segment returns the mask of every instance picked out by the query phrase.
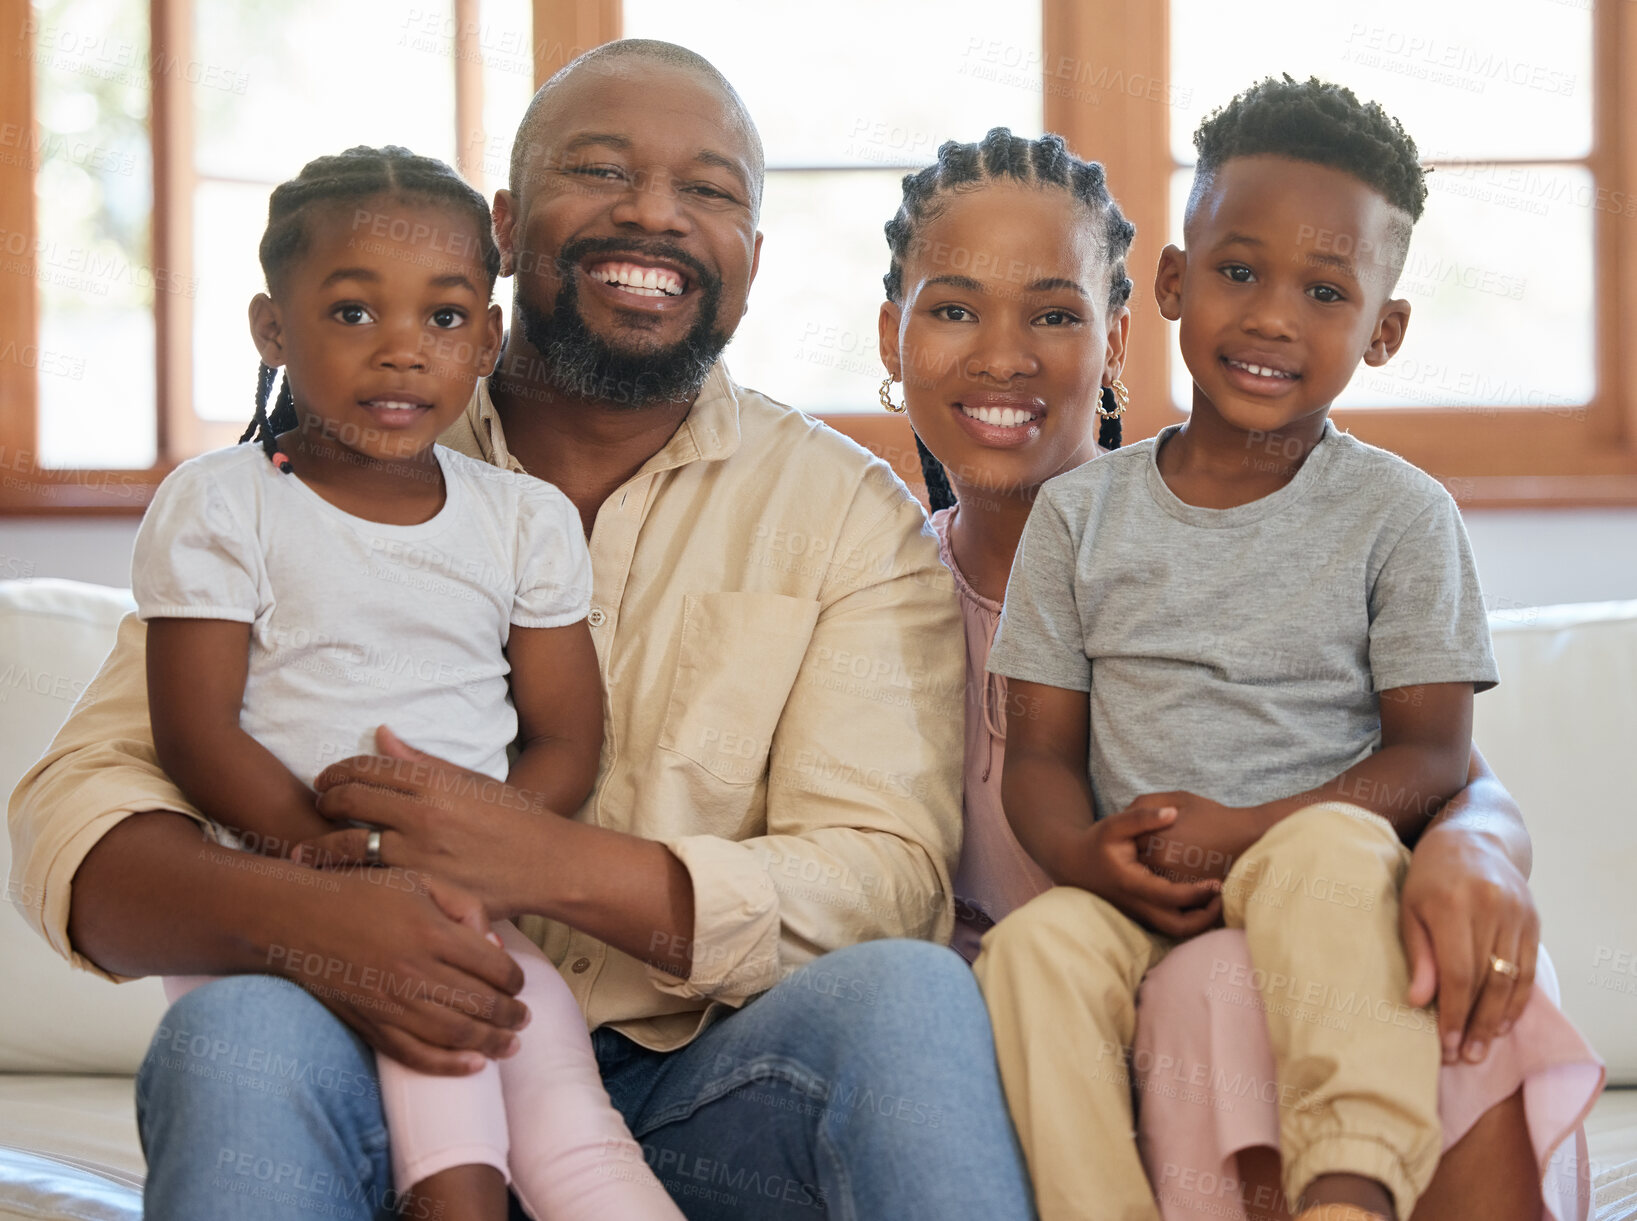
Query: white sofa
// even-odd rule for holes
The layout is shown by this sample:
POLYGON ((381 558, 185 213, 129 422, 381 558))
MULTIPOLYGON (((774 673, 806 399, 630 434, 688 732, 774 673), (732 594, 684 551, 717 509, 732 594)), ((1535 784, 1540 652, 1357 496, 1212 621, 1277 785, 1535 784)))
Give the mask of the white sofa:
MULTIPOLYGON (((1567 1010, 1608 1063, 1611 1085, 1637 1086, 1637 826, 1624 768, 1637 742, 1637 602, 1508 611, 1491 619, 1503 685, 1478 700, 1477 740, 1524 807, 1536 844, 1534 887, 1544 918, 1544 938, 1557 963, 1567 1010)), ((68 968, 11 912, 0 912, 0 1219, 74 1218, 78 1221, 139 1217, 143 1165, 135 1130, 131 1077, 165 1006, 157 980, 118 986, 68 968)), ((117 621, 131 606, 126 591, 59 581, 0 582, 0 793, 6 793, 43 749, 111 645, 117 621)), ((1637 1217, 1637 1090, 1610 1089, 1588 1125, 1599 1221, 1637 1217)), ((7 896, 20 906, 40 900, 12 885, 7 896)), ((9 841, 0 836, 0 866, 9 871, 9 841)))

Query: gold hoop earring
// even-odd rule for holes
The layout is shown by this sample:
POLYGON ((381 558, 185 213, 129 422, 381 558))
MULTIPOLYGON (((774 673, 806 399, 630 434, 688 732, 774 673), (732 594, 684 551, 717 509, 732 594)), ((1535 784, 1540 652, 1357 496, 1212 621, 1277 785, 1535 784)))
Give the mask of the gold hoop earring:
POLYGON ((902 404, 895 404, 890 397, 890 389, 894 379, 889 375, 882 383, 879 392, 879 399, 884 409, 895 414, 904 414, 908 408, 902 404))
POLYGON ((1124 415, 1129 405, 1130 394, 1128 389, 1120 379, 1116 378, 1108 389, 1112 392, 1117 404, 1116 410, 1109 411, 1104 408, 1100 398, 1096 408, 1097 414, 1101 417, 1109 419, 1118 419, 1124 415))

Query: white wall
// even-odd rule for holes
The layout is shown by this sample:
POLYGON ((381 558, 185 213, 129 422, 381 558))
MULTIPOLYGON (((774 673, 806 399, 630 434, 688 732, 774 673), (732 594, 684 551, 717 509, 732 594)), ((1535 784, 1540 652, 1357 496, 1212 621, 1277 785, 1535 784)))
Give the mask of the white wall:
POLYGON ((1492 610, 1563 603, 1637 599, 1637 509, 1467 510, 1463 515, 1473 546, 1486 599, 1492 610))
MULTIPOLYGON (((1490 609, 1503 610, 1567 602, 1637 599, 1637 509, 1565 510, 1468 510, 1465 516, 1490 609)), ((60 577, 118 586, 128 585, 131 547, 138 522, 122 518, 0 518, 0 579, 31 576, 60 577)))

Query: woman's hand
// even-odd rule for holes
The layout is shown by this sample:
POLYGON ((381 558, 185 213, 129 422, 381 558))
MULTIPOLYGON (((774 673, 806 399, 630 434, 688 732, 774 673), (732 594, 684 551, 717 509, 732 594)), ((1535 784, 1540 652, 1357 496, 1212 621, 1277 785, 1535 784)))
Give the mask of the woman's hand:
POLYGON ((525 847, 541 842, 543 808, 529 793, 409 747, 383 726, 377 732, 378 756, 355 756, 327 767, 315 780, 318 813, 336 822, 363 822, 380 830, 379 860, 368 860, 369 828, 348 826, 317 837, 296 851, 298 861, 326 867, 377 864, 445 879, 481 898, 491 918, 509 918, 525 908, 519 880, 526 877, 525 847))
POLYGON ((1140 841, 1171 826, 1178 817, 1174 807, 1148 809, 1135 806, 1092 823, 1079 841, 1080 849, 1058 872, 1063 881, 1095 893, 1144 926, 1179 940, 1189 938, 1213 926, 1221 915, 1221 898, 1216 885, 1208 882, 1179 882, 1159 875, 1142 863, 1140 841))
POLYGON ((1420 837, 1401 894, 1401 930, 1410 968, 1409 1004, 1420 1007, 1437 998, 1439 1030, 1446 1064, 1461 1058, 1474 1063, 1481 1061, 1495 1038, 1506 1033, 1522 1012, 1532 992, 1540 922, 1525 878, 1501 848, 1480 835, 1436 824, 1420 837), (1493 968, 1491 955, 1518 966, 1516 980, 1493 968))
POLYGON ((515 997, 523 982, 522 972, 491 931, 479 899, 441 880, 399 871, 361 869, 327 875, 336 892, 325 894, 316 918, 301 918, 293 908, 284 914, 267 946, 265 970, 303 987, 376 1050, 422 1072, 461 1076, 480 1070, 488 1058, 506 1058, 517 1050, 516 1032, 528 1024, 529 1012, 515 997))

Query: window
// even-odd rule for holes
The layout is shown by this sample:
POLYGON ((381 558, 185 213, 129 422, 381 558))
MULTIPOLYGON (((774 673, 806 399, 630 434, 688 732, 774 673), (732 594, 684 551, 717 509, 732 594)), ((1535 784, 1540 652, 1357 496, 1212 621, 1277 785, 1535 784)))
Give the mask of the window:
MULTIPOLYGON (((1281 71, 1318 73, 1382 104, 1415 137, 1423 162, 1431 166, 1428 204, 1394 295, 1412 303, 1411 325, 1403 351, 1382 369, 1360 369, 1337 406, 1451 408, 1472 414, 1475 429, 1500 412, 1533 407, 1565 421, 1583 419, 1596 387, 1594 216, 1597 209, 1637 221, 1637 200, 1598 192, 1592 165, 1591 9, 1532 0, 1492 0, 1481 28, 1461 0, 1379 0, 1368 8, 1309 0, 1260 0, 1256 40, 1238 40, 1233 11, 1201 0, 1172 0, 1171 57, 1174 79, 1188 81, 1196 104, 1171 130, 1172 180, 1169 240, 1180 243, 1182 209, 1193 175, 1192 123, 1254 79, 1281 71)), ((1180 359, 1171 361, 1173 405, 1185 411, 1192 387, 1180 359)))
POLYGON ((528 0, 424 0, 363 6, 305 0, 233 5, 133 0, 0 0, 0 21, 21 32, 0 102, 1 176, 0 248, 10 274, 0 281, 0 327, 11 355, 1 353, 0 510, 140 510, 153 486, 175 461, 236 440, 252 412, 255 355, 247 334, 247 302, 264 287, 256 255, 271 189, 312 158, 357 144, 399 144, 456 164, 487 195, 504 183, 513 128, 534 89, 532 14, 528 0))
POLYGON ((984 0, 942 0, 932 21, 925 6, 864 0, 835 0, 820 7, 775 8, 754 0, 624 0, 622 36, 657 38, 684 44, 712 61, 741 93, 764 139, 768 174, 761 219, 765 241, 750 306, 725 357, 735 378, 813 414, 880 413, 877 391, 884 374, 878 354, 877 319, 889 257, 882 228, 898 210, 903 174, 929 164, 946 137, 975 142, 992 126, 1005 126, 1032 138, 1044 130, 1039 72, 1040 10, 984 0))
POLYGON ((1414 310, 1406 347, 1384 370, 1361 371, 1335 411, 1336 421, 1362 438, 1399 452, 1443 480, 1464 505, 1637 504, 1637 363, 1619 328, 1637 306, 1637 89, 1623 68, 1637 48, 1637 8, 1623 0, 1499 0, 1476 23, 1460 0, 1264 3, 1252 23, 1204 0, 1133 6, 1102 0, 1046 0, 1047 81, 1097 79, 1108 47, 1117 47, 1125 84, 1090 96, 1048 88, 1046 122, 1080 152, 1106 161, 1115 192, 1137 224, 1133 346, 1126 381, 1135 388, 1129 434, 1143 436, 1180 417, 1188 386, 1173 357, 1175 340, 1153 309, 1151 274, 1160 245, 1147 234, 1178 235, 1193 129, 1204 115, 1261 75, 1282 71, 1337 80, 1399 115, 1433 166, 1427 214, 1418 228, 1400 290, 1414 310))
POLYGON ((1623 0, 1496 0, 1477 24, 1464 0, 1267 0, 1251 22, 1210 1, 1041 0, 1037 6, 837 0, 819 9, 726 0, 426 0, 367 6, 139 0, 0 0, 0 26, 19 30, 19 52, 0 84, 0 396, 0 512, 137 511, 171 462, 235 438, 250 410, 251 352, 244 336, 244 305, 261 284, 253 253, 268 189, 311 156, 355 142, 402 143, 449 158, 489 192, 504 178, 512 130, 535 83, 585 49, 622 34, 677 40, 715 61, 743 93, 768 143, 764 265, 728 358, 736 377, 828 419, 915 475, 906 425, 878 411, 875 323, 887 253, 880 229, 897 207, 901 174, 930 162, 943 138, 976 139, 992 125, 1061 132, 1077 152, 1104 161, 1116 194, 1137 225, 1128 436, 1141 437, 1178 418, 1188 387, 1150 293, 1162 237, 1174 236, 1195 126, 1204 113, 1265 72, 1313 73, 1346 83, 1401 116, 1436 169, 1401 290, 1415 310, 1408 344, 1392 365, 1360 374, 1335 411, 1338 423, 1438 474, 1465 504, 1637 504, 1637 350, 1619 331, 1637 311, 1637 75, 1637 6, 1623 0))

